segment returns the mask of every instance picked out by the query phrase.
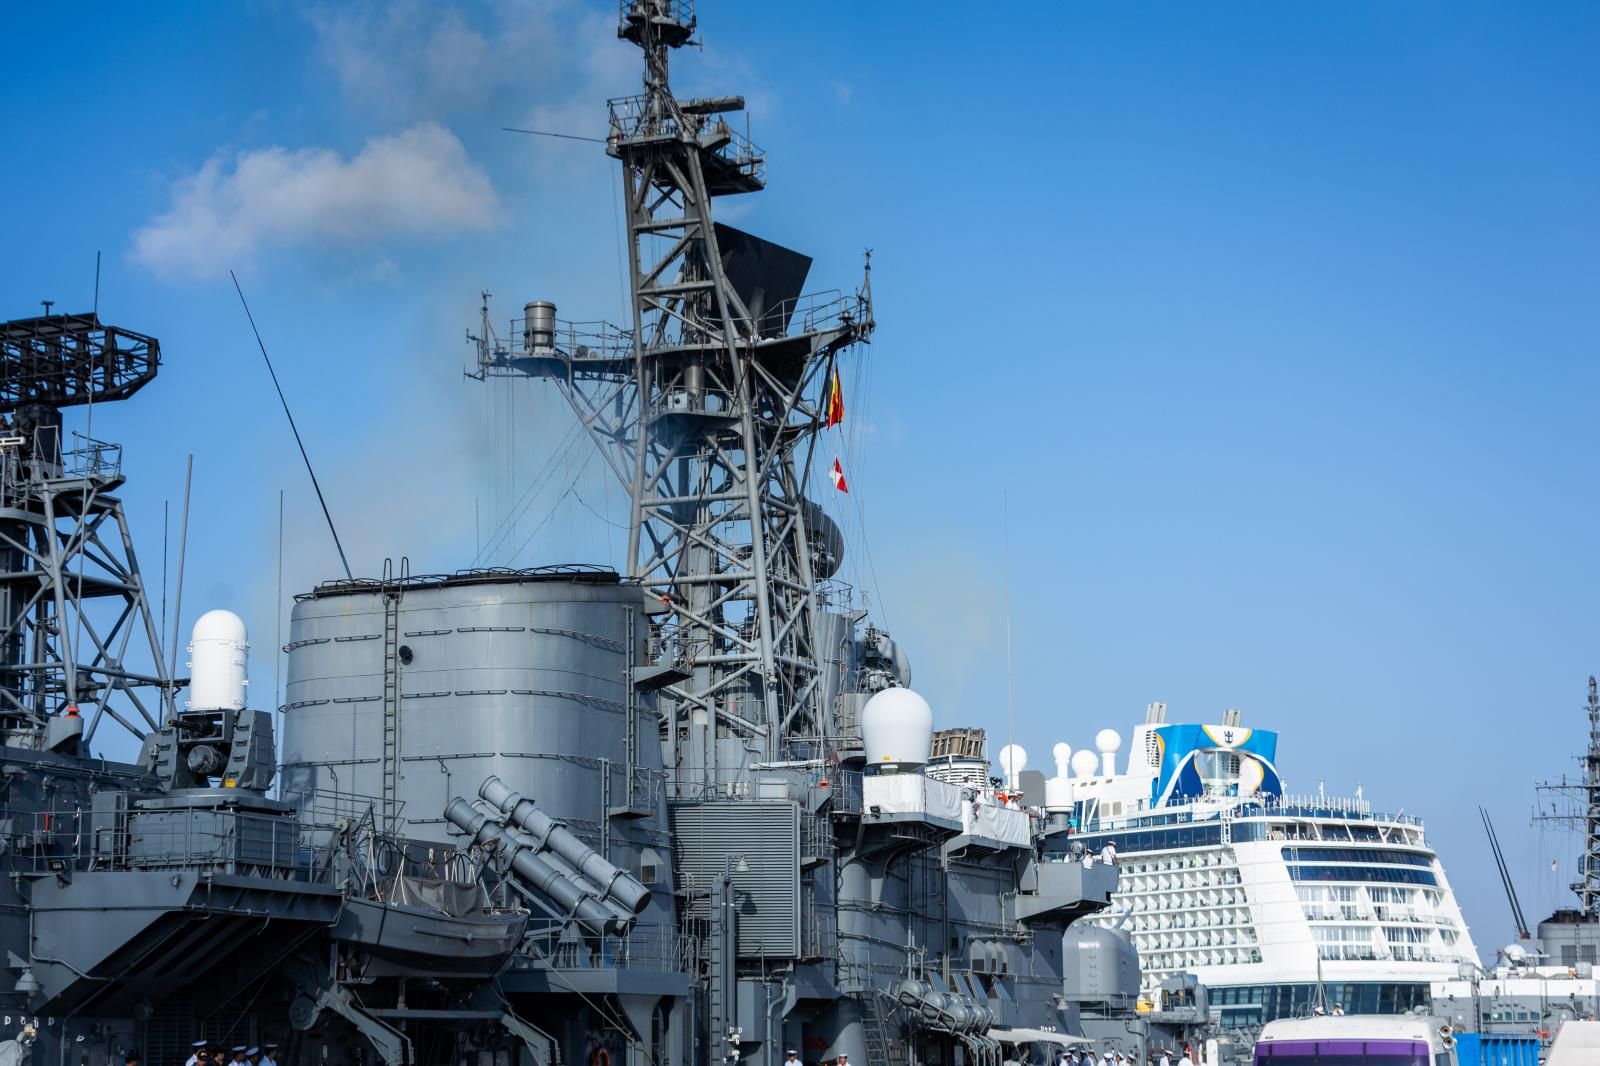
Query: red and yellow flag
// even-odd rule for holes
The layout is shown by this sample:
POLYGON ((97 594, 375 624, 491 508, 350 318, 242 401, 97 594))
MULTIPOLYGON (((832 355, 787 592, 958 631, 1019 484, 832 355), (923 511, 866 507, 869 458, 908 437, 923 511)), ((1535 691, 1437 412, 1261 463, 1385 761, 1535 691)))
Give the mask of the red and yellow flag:
POLYGON ((842 422, 844 415, 844 404, 839 373, 836 367, 832 372, 830 385, 825 408, 825 428, 830 428, 842 422))

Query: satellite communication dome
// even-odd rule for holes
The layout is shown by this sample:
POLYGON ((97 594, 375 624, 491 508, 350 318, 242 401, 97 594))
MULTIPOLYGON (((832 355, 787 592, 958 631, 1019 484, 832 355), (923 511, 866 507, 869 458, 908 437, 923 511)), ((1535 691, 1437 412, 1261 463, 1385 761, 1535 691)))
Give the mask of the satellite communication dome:
POLYGON ((1115 775, 1116 771, 1116 753, 1121 747, 1122 739, 1119 733, 1113 729, 1108 728, 1100 730, 1096 735, 1095 740, 1096 747, 1101 756, 1101 773, 1108 777, 1115 775))
POLYGON ((1052 747, 1052 756, 1057 768, 1058 775, 1064 777, 1068 775, 1072 749, 1070 745, 1064 742, 1059 742, 1052 747))
POLYGON ((931 742, 933 719, 931 707, 920 695, 907 688, 895 687, 880 691, 868 700, 861 713, 862 738, 868 765, 891 770, 921 766, 927 763, 931 742))
POLYGON ((227 610, 212 610, 202 615, 195 623, 189 647, 191 675, 187 704, 191 710, 240 710, 246 707, 248 644, 246 626, 239 616, 227 610))
POLYGON ((1008 744, 1002 748, 999 754, 999 761, 1008 789, 1014 789, 1018 787, 1018 777, 1027 766, 1027 753, 1020 745, 1008 744))
POLYGON ((1098 763, 1094 752, 1085 749, 1081 749, 1072 756, 1071 767, 1075 776, 1081 778, 1087 778, 1095 776, 1098 763))

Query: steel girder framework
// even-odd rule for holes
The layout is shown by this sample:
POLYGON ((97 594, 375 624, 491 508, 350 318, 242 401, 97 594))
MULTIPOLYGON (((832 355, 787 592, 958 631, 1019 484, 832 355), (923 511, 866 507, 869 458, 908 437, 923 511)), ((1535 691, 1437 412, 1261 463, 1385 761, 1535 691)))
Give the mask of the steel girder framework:
POLYGON ((1592 920, 1600 920, 1600 683, 1591 675, 1584 709, 1589 725, 1588 745, 1579 760, 1584 769, 1583 780, 1575 782, 1563 778, 1558 782, 1544 782, 1537 789, 1555 800, 1550 814, 1536 813, 1535 821, 1583 833, 1583 852, 1579 862, 1579 878, 1569 886, 1580 897, 1582 913, 1592 920))
POLYGON ((42 730, 50 718, 62 715, 84 716, 83 738, 87 742, 107 715, 141 739, 146 729, 156 730, 173 697, 158 633, 120 500, 112 494, 123 482, 120 447, 75 434, 76 447, 63 448, 62 407, 125 399, 155 377, 161 357, 156 339, 101 323, 95 314, 72 314, 0 323, 0 410, 6 415, 0 433, 0 728, 25 732, 42 730))
POLYGON ((532 304, 511 329, 523 339, 518 354, 495 349, 485 326, 477 376, 526 373, 555 380, 630 495, 629 573, 660 599, 663 655, 685 666, 693 676, 669 688, 675 717, 699 709, 773 758, 817 756, 833 734, 831 711, 817 700, 819 656, 813 642, 817 581, 832 574, 819 508, 808 500, 806 478, 822 413, 823 386, 840 350, 871 337, 870 291, 799 298, 770 308, 748 306, 727 275, 713 220, 714 197, 760 190, 764 186, 765 157, 719 116, 744 105, 740 98, 677 101, 668 85, 667 52, 690 39, 693 20, 685 5, 624 1, 619 35, 640 44, 645 56, 645 93, 611 101, 608 152, 622 163, 632 298, 632 330, 554 322, 554 307, 532 304))

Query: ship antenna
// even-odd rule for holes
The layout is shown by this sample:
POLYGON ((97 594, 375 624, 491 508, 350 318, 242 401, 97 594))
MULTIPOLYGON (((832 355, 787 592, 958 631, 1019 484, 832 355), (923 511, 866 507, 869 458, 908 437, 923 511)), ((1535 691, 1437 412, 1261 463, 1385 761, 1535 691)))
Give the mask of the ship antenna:
POLYGON ((502 131, 526 134, 554 138, 605 144, 607 142, 605 138, 601 138, 557 132, 508 127, 501 127, 502 131))
POLYGON ((353 575, 329 509, 293 416, 236 275, 230 269, 230 277, 233 281, 275 388, 320 504, 348 580, 353 580, 353 575))
POLYGON ((1530 936, 1519 900, 1487 808, 1480 805, 1479 810, 1499 875, 1509 903, 1519 940, 1528 940, 1530 936))
MULTIPOLYGON (((1008 494, 1004 489, 1002 495, 1003 577, 1003 601, 1006 623, 1007 723, 1007 747, 1014 745, 1014 673, 1012 627, 1012 617, 1010 596, 1008 494)), ((1005 771, 1010 778, 1009 767, 1001 767, 1005 771)))

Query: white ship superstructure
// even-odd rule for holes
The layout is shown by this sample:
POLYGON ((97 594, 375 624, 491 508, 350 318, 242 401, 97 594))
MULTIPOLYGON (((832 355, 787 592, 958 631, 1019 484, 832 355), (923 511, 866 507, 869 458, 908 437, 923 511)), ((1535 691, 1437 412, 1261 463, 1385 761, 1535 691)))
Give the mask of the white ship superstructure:
POLYGON ((1130 932, 1140 955, 1147 995, 1174 973, 1191 972, 1206 985, 1227 1026, 1246 1026, 1304 1013, 1318 1003, 1352 1013, 1397 1012, 1428 1003, 1430 986, 1478 957, 1443 868, 1415 815, 1377 813, 1363 796, 1289 795, 1276 766, 1277 733, 1243 726, 1237 711, 1227 711, 1221 724, 1168 724, 1165 704, 1151 704, 1145 721, 1133 730, 1126 767, 1116 769, 1123 738, 1112 729, 1099 731, 1093 752, 1055 745, 1057 776, 1047 783, 1047 807, 1076 821, 1081 842, 1093 852, 1113 843, 1121 873, 1121 887, 1101 922, 1130 932))

